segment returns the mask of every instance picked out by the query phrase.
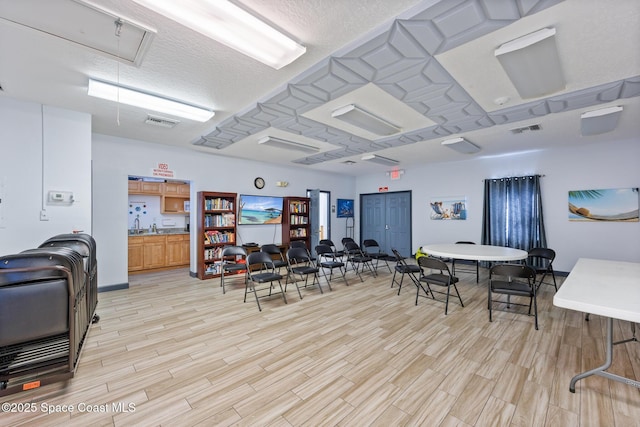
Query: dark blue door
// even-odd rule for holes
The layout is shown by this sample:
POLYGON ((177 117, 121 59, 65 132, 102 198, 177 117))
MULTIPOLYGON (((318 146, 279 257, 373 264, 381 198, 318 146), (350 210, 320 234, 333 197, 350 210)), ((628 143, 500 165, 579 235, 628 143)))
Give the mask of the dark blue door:
POLYGON ((411 191, 403 192, 368 194, 361 195, 361 224, 360 237, 362 241, 366 239, 375 239, 384 252, 391 254, 391 248, 395 248, 404 256, 411 256, 413 252, 411 246, 411 191))

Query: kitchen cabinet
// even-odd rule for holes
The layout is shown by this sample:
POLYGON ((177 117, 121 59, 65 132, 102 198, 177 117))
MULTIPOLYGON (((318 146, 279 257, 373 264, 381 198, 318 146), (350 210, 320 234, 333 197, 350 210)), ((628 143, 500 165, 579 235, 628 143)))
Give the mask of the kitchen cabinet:
POLYGON ((144 258, 144 254, 143 237, 129 237, 128 242, 128 271, 140 271, 144 269, 144 265, 143 262, 144 258))
POLYGON ((190 197, 190 185, 183 183, 172 183, 168 182, 163 184, 163 193, 161 203, 161 213, 178 214, 188 213, 188 211, 185 207, 185 202, 188 202, 190 197))
POLYGON ((188 265, 190 262, 190 239, 188 234, 182 235, 166 235, 166 262, 167 266, 179 266, 188 265))
POLYGON ((163 183, 163 195, 168 196, 177 196, 190 197, 190 185, 187 183, 169 182, 165 182, 167 183, 163 183))
POLYGON ((188 266, 190 262, 190 234, 152 234, 154 235, 134 236, 128 237, 128 272, 141 272, 174 268, 188 266))
POLYGON ((143 261, 144 269, 148 269, 161 268, 166 266, 166 236, 157 235, 155 236, 144 236, 143 239, 144 250, 143 257, 143 261))
POLYGON ((129 194, 135 194, 158 195, 162 195, 162 187, 160 182, 156 182, 140 181, 129 180, 128 183, 129 194))

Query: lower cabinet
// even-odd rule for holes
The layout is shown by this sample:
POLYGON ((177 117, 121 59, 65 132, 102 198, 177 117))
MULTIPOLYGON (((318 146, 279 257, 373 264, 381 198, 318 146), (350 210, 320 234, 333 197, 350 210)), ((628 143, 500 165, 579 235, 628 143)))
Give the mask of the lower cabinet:
POLYGON ((128 272, 140 272, 150 270, 174 268, 184 266, 188 266, 190 262, 190 249, 189 240, 190 236, 187 234, 178 234, 174 235, 163 235, 135 236, 129 237, 128 250, 128 272))
POLYGON ((190 262, 190 256, 189 235, 168 235, 166 242, 166 262, 168 266, 177 266, 188 265, 190 262))
POLYGON ((128 271, 140 271, 144 269, 144 254, 143 237, 128 237, 128 271))
POLYGON ((144 250, 143 261, 144 269, 152 269, 165 267, 167 265, 166 260, 166 236, 158 235, 156 236, 143 236, 143 242, 144 250))

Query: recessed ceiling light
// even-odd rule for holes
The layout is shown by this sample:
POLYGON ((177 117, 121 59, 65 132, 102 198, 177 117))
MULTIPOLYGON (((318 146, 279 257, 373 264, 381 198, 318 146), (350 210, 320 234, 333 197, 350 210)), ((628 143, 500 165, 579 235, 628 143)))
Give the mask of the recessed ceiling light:
POLYGON ((461 153, 467 154, 471 154, 479 152, 481 148, 474 144, 461 137, 455 138, 443 141, 442 141, 441 145, 445 146, 454 150, 461 153))
POLYGON ((332 117, 343 121, 377 135, 386 136, 395 134, 401 131, 401 129, 386 120, 360 108, 354 104, 350 104, 332 111, 332 117))
POLYGON ((315 153, 319 151, 320 148, 297 142, 282 139, 269 136, 267 136, 258 140, 258 144, 265 145, 288 150, 299 151, 307 153, 315 153))
POLYGON ((384 165, 390 166, 394 166, 400 163, 399 162, 399 161, 378 155, 374 154, 369 154, 364 156, 360 159, 367 161, 384 165))

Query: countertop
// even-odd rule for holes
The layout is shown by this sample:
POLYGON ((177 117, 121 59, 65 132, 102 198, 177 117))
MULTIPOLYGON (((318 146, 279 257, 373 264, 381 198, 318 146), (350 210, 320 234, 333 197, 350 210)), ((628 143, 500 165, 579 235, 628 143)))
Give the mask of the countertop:
POLYGON ((155 232, 151 232, 147 229, 142 229, 137 231, 129 229, 128 232, 129 237, 145 236, 160 235, 171 235, 186 234, 190 233, 182 228, 160 228, 155 232))

